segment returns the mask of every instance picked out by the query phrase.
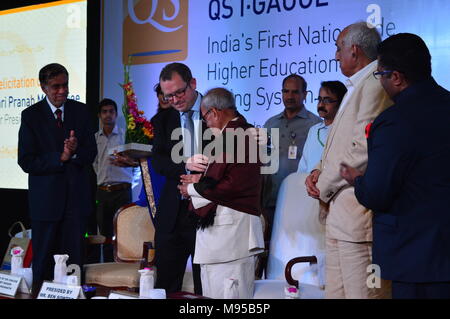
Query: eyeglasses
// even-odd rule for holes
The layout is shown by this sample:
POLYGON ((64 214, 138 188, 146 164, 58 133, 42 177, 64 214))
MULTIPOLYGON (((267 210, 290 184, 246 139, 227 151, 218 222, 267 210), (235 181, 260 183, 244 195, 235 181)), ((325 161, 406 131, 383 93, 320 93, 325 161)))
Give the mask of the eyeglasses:
POLYGON ((211 108, 202 116, 202 120, 205 124, 206 122, 206 118, 208 114, 212 111, 212 108, 211 108))
POLYGON ((165 102, 169 102, 169 101, 173 100, 174 97, 180 98, 184 96, 186 92, 187 88, 191 85, 188 83, 187 83, 186 87, 182 89, 180 89, 175 92, 171 94, 165 95, 163 95, 163 99, 165 102))
POLYGON ((394 71, 387 70, 383 70, 385 71, 377 71, 373 72, 373 76, 378 80, 381 79, 382 76, 388 74, 390 74, 394 71))
POLYGON ((333 100, 329 97, 325 97, 323 98, 319 96, 319 97, 315 99, 317 102, 317 104, 323 103, 324 104, 329 104, 334 103, 339 101, 337 100, 333 100))

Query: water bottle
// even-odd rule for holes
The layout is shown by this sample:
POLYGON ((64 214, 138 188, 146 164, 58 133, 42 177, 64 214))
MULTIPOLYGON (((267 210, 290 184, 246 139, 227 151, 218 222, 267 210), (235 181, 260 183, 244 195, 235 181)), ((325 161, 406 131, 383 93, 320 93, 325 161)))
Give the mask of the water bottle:
POLYGON ((145 268, 141 270, 139 270, 140 275, 139 296, 141 298, 150 298, 151 296, 151 292, 154 288, 154 270, 151 268, 145 268))

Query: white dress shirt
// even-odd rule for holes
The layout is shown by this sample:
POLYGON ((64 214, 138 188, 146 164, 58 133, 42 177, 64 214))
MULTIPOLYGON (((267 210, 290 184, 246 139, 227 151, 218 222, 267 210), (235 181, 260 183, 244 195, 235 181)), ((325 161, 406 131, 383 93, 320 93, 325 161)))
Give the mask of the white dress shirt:
POLYGON ((375 64, 377 64, 377 60, 375 60, 353 75, 345 81, 345 85, 347 88, 347 92, 344 97, 342 101, 338 110, 337 114, 341 113, 346 106, 348 100, 349 100, 353 93, 354 89, 361 80, 361 79, 365 78, 375 64))
POLYGON ((331 125, 327 126, 324 122, 320 122, 311 127, 309 131, 305 142, 301 159, 300 159, 297 172, 302 173, 310 173, 320 161, 323 149, 326 142, 329 131, 330 131, 331 125))
POLYGON ((55 118, 56 120, 57 118, 57 117, 55 113, 55 111, 59 109, 60 110, 62 111, 61 117, 62 115, 62 121, 64 121, 64 104, 62 104, 62 106, 58 108, 55 107, 50 101, 46 95, 47 104, 48 103, 55 118))
POLYGON ((124 144, 124 140, 125 132, 116 125, 109 136, 105 135, 102 128, 97 132, 95 134, 98 152, 93 164, 93 167, 97 176, 97 186, 106 183, 115 183, 122 182, 131 183, 133 179, 133 168, 129 167, 121 167, 111 164, 110 161, 109 149, 124 144))

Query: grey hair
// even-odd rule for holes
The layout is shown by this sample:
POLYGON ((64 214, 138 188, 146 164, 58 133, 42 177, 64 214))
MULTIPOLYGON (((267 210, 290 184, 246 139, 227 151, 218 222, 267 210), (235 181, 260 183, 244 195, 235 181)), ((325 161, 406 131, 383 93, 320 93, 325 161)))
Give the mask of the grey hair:
POLYGON ((365 55, 372 61, 377 60, 377 46, 381 41, 381 37, 377 29, 373 26, 369 25, 365 22, 357 22, 346 27, 347 32, 345 35, 343 40, 346 47, 353 45, 356 45, 360 47, 365 55))
POLYGON ((228 89, 217 87, 219 88, 214 88, 209 90, 202 99, 201 105, 207 110, 214 108, 221 110, 228 109, 236 110, 236 107, 234 95, 228 89))

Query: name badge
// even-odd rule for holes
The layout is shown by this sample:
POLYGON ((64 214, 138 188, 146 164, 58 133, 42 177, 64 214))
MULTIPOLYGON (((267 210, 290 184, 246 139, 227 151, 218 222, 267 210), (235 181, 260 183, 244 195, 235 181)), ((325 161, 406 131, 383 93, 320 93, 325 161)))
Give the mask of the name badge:
POLYGON ((297 146, 295 145, 290 145, 288 151, 288 159, 293 159, 294 161, 297 157, 297 146))

